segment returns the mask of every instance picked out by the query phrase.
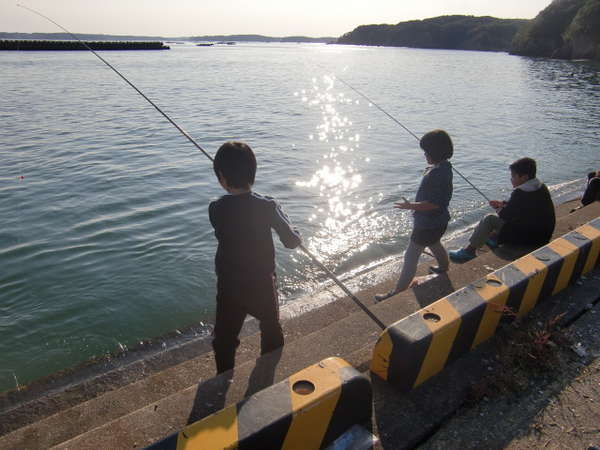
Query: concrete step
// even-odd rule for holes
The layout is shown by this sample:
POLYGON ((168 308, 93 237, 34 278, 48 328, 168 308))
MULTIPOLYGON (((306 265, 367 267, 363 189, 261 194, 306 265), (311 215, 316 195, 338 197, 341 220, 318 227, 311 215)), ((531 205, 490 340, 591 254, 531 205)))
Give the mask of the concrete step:
MULTIPOLYGON (((128 384, 122 385, 122 378, 128 378, 126 367, 112 372, 109 377, 116 380, 113 390, 108 387, 99 394, 93 379, 52 395, 27 402, 4 413, 0 418, 0 422, 14 426, 0 440, 0 448, 47 448, 59 444, 66 448, 104 448, 104 434, 119 436, 123 443, 105 443, 121 448, 125 441, 133 446, 146 445, 184 426, 188 420, 199 418, 228 404, 241 400, 245 394, 281 380, 295 372, 328 356, 338 356, 348 359, 357 367, 368 363, 373 345, 381 332, 350 300, 346 299, 285 323, 287 343, 274 369, 271 354, 254 361, 258 345, 257 335, 250 333, 245 339, 238 356, 238 365, 231 381, 225 376, 211 378, 214 371, 212 354, 204 352, 188 360, 161 370, 152 371, 153 364, 137 362, 138 378, 128 384), (27 411, 29 420, 19 426, 15 425, 27 411), (85 447, 87 440, 103 444, 99 447, 85 447), (217 395, 226 388, 226 395, 217 395), (51 406, 44 410, 44 401, 51 406), (36 415, 36 406, 43 412, 36 415), (144 367, 151 373, 144 374, 144 367)), ((390 324, 466 284, 505 264, 512 256, 501 256, 488 251, 469 263, 452 267, 447 277, 439 277, 432 281, 377 305, 372 305, 373 294, 389 286, 370 287, 357 294, 385 324, 390 324)), ((600 215, 600 207, 585 208, 570 215, 562 214, 557 224, 556 234, 563 234, 600 215)))

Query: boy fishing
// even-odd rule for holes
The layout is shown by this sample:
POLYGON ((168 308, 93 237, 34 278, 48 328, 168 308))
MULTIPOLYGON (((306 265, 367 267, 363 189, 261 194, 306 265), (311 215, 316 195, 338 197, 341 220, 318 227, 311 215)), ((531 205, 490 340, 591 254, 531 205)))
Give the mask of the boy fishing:
POLYGON ((479 222, 472 235, 467 246, 458 250, 450 251, 450 258, 455 262, 466 262, 476 257, 476 250, 487 243, 492 248, 504 243, 530 247, 538 247, 546 244, 550 241, 555 225, 555 214, 553 202, 547 187, 536 178, 536 162, 531 158, 522 158, 509 165, 513 190, 508 201, 493 200, 489 202, 490 206, 495 209, 496 213, 489 214, 479 222))
POLYGON ((301 238, 275 200, 252 192, 257 165, 255 155, 249 146, 240 142, 227 142, 220 147, 214 159, 213 167, 220 184, 228 193, 209 205, 209 217, 218 241, 215 263, 217 278, 217 308, 214 332, 213 346, 218 374, 234 367, 236 349, 240 343, 238 336, 247 315, 251 315, 260 321, 261 339, 261 355, 270 352, 282 346, 285 341, 279 319, 279 311, 275 269, 275 255, 271 229, 275 230, 285 247, 292 249, 301 244, 301 238))
POLYGON ((404 256, 404 264, 395 288, 386 294, 379 294, 375 296, 376 301, 380 301, 409 288, 415 275, 419 258, 425 247, 430 248, 439 265, 430 267, 430 271, 438 274, 446 272, 449 266, 448 255, 440 240, 446 230, 450 217, 448 209, 453 190, 453 181, 452 164, 448 161, 453 155, 453 146, 450 136, 444 130, 434 130, 425 134, 420 140, 420 145, 430 166, 426 170, 416 195, 415 202, 404 201, 395 203, 394 208, 413 210, 414 223, 409 245, 404 256))

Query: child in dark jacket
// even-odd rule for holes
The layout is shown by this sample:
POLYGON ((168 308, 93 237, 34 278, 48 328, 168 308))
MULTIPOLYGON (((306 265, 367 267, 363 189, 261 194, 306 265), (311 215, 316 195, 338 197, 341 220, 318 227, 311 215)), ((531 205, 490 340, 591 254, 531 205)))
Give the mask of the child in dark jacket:
POLYGON ((409 245, 404 256, 404 264, 395 288, 386 294, 379 294, 375 296, 376 301, 380 301, 409 288, 415 276, 419 258, 426 246, 431 250, 439 266, 429 267, 433 273, 442 273, 447 271, 449 266, 448 255, 440 240, 446 230, 450 217, 448 209, 453 190, 453 182, 452 164, 448 161, 453 155, 453 145, 450 137, 444 130, 435 130, 425 134, 420 141, 420 146, 424 151, 426 160, 431 166, 427 168, 416 195, 415 202, 404 201, 395 203, 394 207, 398 209, 407 209, 413 211, 414 223, 409 245))
POLYGON ((508 201, 490 200, 490 206, 496 210, 496 214, 488 214, 478 225, 472 235, 468 244, 465 248, 449 252, 450 259, 456 262, 465 262, 476 257, 476 250, 487 243, 492 247, 505 243, 528 247, 537 247, 547 244, 551 239, 555 225, 555 212, 551 196, 545 184, 541 183, 536 177, 536 161, 530 158, 522 158, 510 165, 511 177, 511 182, 514 188, 508 201))
POLYGON ((251 315, 260 321, 261 339, 261 355, 270 352, 282 346, 284 341, 282 329, 279 320, 279 311, 275 269, 275 255, 271 229, 275 230, 284 246, 291 249, 301 245, 301 238, 275 200, 255 193, 251 189, 255 179, 256 163, 255 155, 249 146, 240 142, 227 142, 220 147, 214 159, 214 170, 221 186, 229 193, 209 204, 209 215, 218 243, 215 261, 217 280, 217 308, 214 332, 213 346, 218 374, 234 367, 235 353, 239 343, 238 336, 247 315, 251 315))
POLYGON ((596 201, 600 201, 600 170, 596 172, 591 172, 587 175, 588 181, 584 194, 581 200, 582 205, 585 206, 592 203, 596 201))

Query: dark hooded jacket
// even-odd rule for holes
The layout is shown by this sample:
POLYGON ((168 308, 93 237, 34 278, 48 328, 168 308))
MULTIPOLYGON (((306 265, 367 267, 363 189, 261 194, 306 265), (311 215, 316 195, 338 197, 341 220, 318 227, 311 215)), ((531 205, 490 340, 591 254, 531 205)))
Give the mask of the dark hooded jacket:
POLYGON ((517 245, 537 247, 547 244, 551 239, 556 223, 554 205, 547 187, 536 178, 534 178, 515 188, 512 193, 507 203, 498 213, 499 217, 505 221, 498 236, 498 242, 517 245))

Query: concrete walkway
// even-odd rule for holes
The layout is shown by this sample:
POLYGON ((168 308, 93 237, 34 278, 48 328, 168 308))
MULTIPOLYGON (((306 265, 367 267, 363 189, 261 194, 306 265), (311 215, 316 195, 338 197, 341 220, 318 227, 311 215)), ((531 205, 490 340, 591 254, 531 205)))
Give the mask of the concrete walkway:
MULTIPOLYGON (((600 335, 599 331, 600 311, 600 271, 596 270, 588 279, 562 296, 563 304, 577 304, 577 310, 583 314, 563 329, 567 340, 551 346, 552 368, 542 373, 530 370, 519 371, 514 367, 510 368, 512 377, 521 374, 527 382, 513 390, 501 390, 487 383, 487 393, 475 403, 462 407, 419 447, 426 450, 456 449, 586 449, 600 446, 600 335)), ((497 355, 497 348, 487 353, 488 361, 481 370, 480 385, 484 385, 490 377, 485 366, 491 367, 495 371, 502 369, 492 356, 497 355)), ((537 325, 560 310, 556 307, 538 315, 528 324, 532 330, 539 329, 537 325)))
MULTIPOLYGON (((122 366, 114 362, 109 366, 93 366, 76 373, 69 373, 32 384, 27 390, 0 395, 0 448, 141 448, 176 431, 187 424, 233 403, 326 357, 340 356, 362 371, 367 372, 373 346, 381 330, 347 298, 288 321, 284 325, 286 344, 281 353, 273 353, 258 359, 258 337, 251 325, 246 329, 234 372, 213 378, 214 371, 213 358, 206 341, 192 341, 168 351, 158 352, 143 359, 129 361, 122 366)), ((471 354, 435 379, 407 395, 400 394, 378 380, 374 380, 375 400, 374 430, 380 437, 384 448, 409 448, 424 442, 462 405, 465 389, 453 381, 439 382, 444 377, 469 380, 471 354)), ((485 251, 475 260, 463 265, 454 265, 448 274, 374 306, 373 294, 390 288, 393 281, 356 293, 384 323, 390 324, 502 266, 519 254, 485 251)), ((567 214, 573 205, 561 205, 555 235, 562 235, 600 215, 600 204, 596 203, 573 214, 567 214)))

